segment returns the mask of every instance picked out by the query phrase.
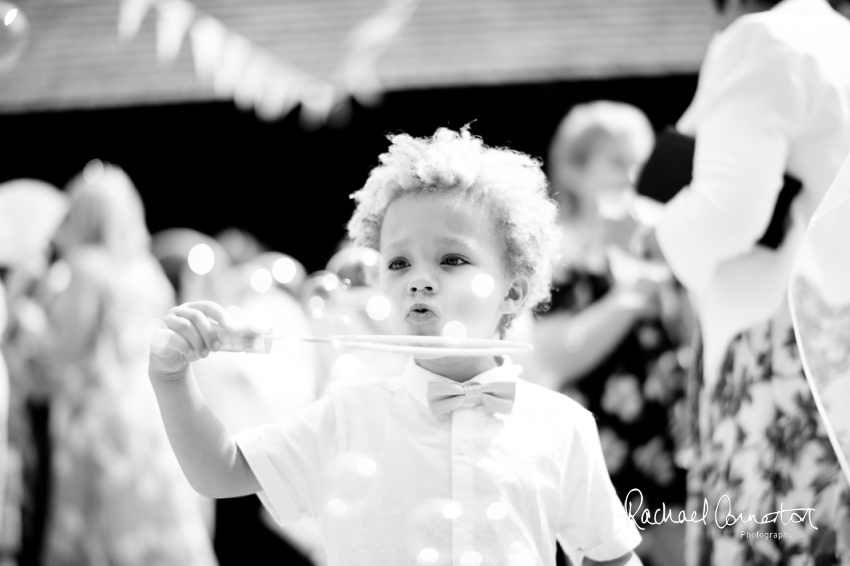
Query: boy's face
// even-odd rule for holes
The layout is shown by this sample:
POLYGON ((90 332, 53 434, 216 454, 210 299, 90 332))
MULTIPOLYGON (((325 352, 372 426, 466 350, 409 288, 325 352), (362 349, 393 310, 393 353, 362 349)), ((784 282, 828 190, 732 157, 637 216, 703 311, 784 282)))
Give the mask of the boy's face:
POLYGON ((383 262, 380 273, 380 288, 393 304, 389 321, 393 334, 440 336, 449 322, 449 331, 461 328, 469 338, 494 338, 501 315, 518 310, 525 295, 521 284, 507 275, 500 247, 501 238, 496 230, 495 223, 483 206, 446 194, 422 193, 402 196, 390 204, 382 226, 380 241, 383 262))

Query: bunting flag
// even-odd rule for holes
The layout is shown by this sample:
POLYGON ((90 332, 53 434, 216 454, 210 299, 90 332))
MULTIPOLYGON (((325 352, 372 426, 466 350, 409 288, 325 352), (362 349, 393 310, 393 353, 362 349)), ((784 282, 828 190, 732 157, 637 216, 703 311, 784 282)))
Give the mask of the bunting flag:
POLYGON ((240 35, 233 33, 227 33, 221 56, 214 73, 213 80, 213 88, 216 96, 223 99, 232 97, 243 74, 250 61, 255 57, 254 46, 246 39, 240 35))
POLYGON ((822 418, 842 471, 850 483, 850 411, 846 408, 850 402, 850 249, 847 244, 850 240, 850 156, 845 163, 811 219, 797 255, 789 291, 789 300, 801 361, 817 407, 822 418))
POLYGON ((286 62, 242 36, 229 30, 221 21, 201 12, 188 0, 121 0, 118 27, 119 38, 128 41, 135 38, 147 14, 152 8, 156 10, 156 53, 159 61, 170 62, 178 59, 185 36, 188 32, 196 75, 203 82, 211 85, 216 97, 224 99, 233 98, 237 107, 245 111, 253 109, 262 120, 279 120, 300 104, 300 124, 306 128, 315 128, 328 123, 329 117, 336 112, 345 119, 350 112, 349 95, 363 104, 375 104, 380 98, 383 88, 377 73, 377 60, 411 18, 419 0, 390 0, 382 10, 356 27, 348 36, 348 55, 330 80, 313 75, 286 62))
POLYGON ((250 110, 261 100, 266 83, 271 75, 274 62, 273 58, 266 53, 258 50, 250 59, 246 65, 239 81, 237 82, 234 95, 234 99, 237 107, 244 111, 250 110))
POLYGON ((157 36, 156 41, 157 56, 160 61, 170 62, 177 59, 185 36, 194 17, 194 7, 185 0, 161 0, 156 6, 158 12, 157 25, 157 36))
POLYGON ((349 34, 348 41, 350 48, 340 74, 348 92, 363 105, 377 104, 384 89, 377 75, 377 64, 380 57, 392 41, 407 24, 412 17, 418 4, 418 0, 389 0, 385 8, 359 25, 349 34))
POLYGON ((300 115, 300 122, 303 127, 310 129, 314 129, 319 127, 324 124, 336 102, 336 94, 334 86, 328 81, 316 78, 311 78, 306 82, 302 91, 301 101, 302 107, 300 115))
POLYGON ((273 70, 265 83, 261 97, 256 106, 257 115, 263 120, 272 121, 287 115, 300 101, 304 80, 298 73, 294 72, 287 66, 279 64, 273 70))
POLYGON ((217 67, 221 58, 227 36, 227 31, 224 25, 213 17, 203 16, 193 23, 189 32, 196 74, 201 81, 212 81, 217 67))
POLYGON ((118 34, 121 39, 127 41, 132 40, 136 36, 147 13, 157 0, 121 0, 119 13, 118 34))

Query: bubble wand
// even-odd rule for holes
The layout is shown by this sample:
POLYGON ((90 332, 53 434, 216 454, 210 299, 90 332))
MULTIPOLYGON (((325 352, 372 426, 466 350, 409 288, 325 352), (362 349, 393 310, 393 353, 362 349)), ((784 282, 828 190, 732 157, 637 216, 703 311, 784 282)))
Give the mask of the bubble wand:
MULTIPOLYGON (((433 336, 394 335, 336 335, 325 338, 293 335, 283 335, 259 332, 247 326, 239 329, 228 329, 212 320, 212 326, 221 345, 219 352, 236 352, 270 354, 275 342, 294 343, 298 342, 327 344, 334 348, 378 351, 391 353, 410 354, 422 359, 433 359, 450 356, 465 357, 479 357, 524 354, 533 352, 533 344, 523 342, 488 339, 433 336)), ((153 325, 153 329, 148 331, 152 348, 164 348, 167 344, 169 334, 164 332, 164 323, 153 325)))

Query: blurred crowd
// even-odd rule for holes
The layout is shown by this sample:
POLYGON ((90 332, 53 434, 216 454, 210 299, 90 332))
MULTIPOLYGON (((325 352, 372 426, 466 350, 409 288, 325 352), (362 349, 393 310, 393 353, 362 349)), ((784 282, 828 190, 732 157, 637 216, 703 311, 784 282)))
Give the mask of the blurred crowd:
MULTIPOLYGON (((187 227, 148 234, 141 195, 121 167, 94 159, 61 190, 29 178, 0 184, 0 223, 5 229, 0 250, 4 299, 1 303, 3 405, 8 441, 2 453, 4 493, 0 545, 1 564, 222 564, 243 562, 251 551, 270 550, 290 563, 323 564, 323 546, 308 519, 284 528, 276 526, 254 497, 210 502, 191 491, 171 452, 146 375, 151 322, 175 304, 209 299, 227 307, 229 315, 258 331, 279 336, 269 354, 221 353, 194 364, 199 383, 213 410, 233 434, 282 417, 315 400, 332 380, 399 375, 406 355, 362 350, 344 350, 300 339, 388 333, 389 302, 377 291, 379 253, 342 241, 325 268, 309 275, 298 258, 268 248, 246 230, 233 227, 211 236, 187 227), (265 543, 247 543, 258 531, 266 533, 265 543)), ((576 106, 557 129, 547 163, 553 196, 562 208, 564 268, 555 276, 552 308, 515 321, 507 338, 534 342, 537 353, 518 359, 535 381, 573 397, 598 415, 605 459, 621 497, 637 486, 652 503, 682 508, 685 499, 683 413, 685 375, 694 356, 689 344, 693 320, 683 293, 666 267, 648 260, 642 243, 647 227, 635 213, 634 176, 653 148, 654 133, 644 113, 631 105, 602 101, 576 106)), ((660 532, 644 545, 649 563, 674 564, 683 534, 660 532)))

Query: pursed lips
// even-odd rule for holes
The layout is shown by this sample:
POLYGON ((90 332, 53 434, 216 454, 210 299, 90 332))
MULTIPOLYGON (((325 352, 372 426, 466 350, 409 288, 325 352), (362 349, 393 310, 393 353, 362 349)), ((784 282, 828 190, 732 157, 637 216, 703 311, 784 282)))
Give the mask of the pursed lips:
POLYGON ((424 303, 415 303, 409 307, 406 311, 407 316, 414 315, 420 316, 429 313, 429 312, 435 315, 437 314, 435 310, 429 305, 424 303))

